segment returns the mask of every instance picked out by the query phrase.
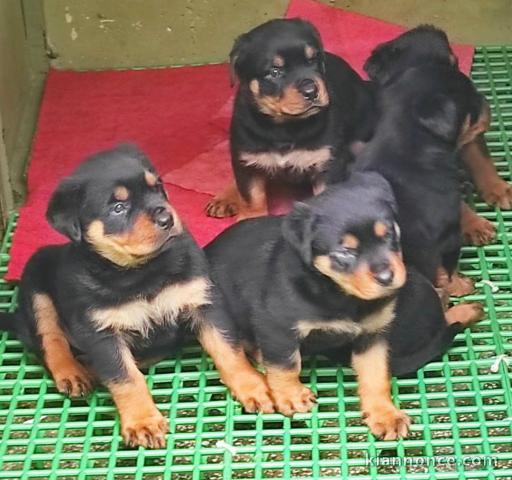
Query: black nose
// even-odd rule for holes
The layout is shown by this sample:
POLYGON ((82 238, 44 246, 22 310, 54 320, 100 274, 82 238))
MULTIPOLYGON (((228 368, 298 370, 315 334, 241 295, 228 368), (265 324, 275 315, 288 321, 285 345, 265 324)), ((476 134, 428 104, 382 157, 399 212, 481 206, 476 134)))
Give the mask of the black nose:
POLYGON ((299 83, 298 88, 301 94, 308 100, 314 100, 318 95, 318 89, 316 84, 313 80, 309 79, 304 79, 299 83))
POLYGON ((394 273, 390 268, 388 261, 377 264, 378 265, 373 265, 371 269, 375 279, 380 285, 385 286, 389 286, 392 282, 394 277, 394 273))
POLYGON ((154 211, 153 218, 156 225, 161 229, 166 230, 170 228, 173 224, 173 219, 171 214, 163 207, 159 207, 154 211))

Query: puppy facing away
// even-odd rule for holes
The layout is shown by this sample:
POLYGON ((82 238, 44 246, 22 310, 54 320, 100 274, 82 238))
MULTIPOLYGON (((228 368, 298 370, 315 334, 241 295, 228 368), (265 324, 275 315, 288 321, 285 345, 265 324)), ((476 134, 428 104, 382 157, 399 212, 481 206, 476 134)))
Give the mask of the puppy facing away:
MULTIPOLYGON (((365 65, 365 69, 372 81, 380 86, 385 86, 390 84, 408 68, 431 64, 458 67, 457 59, 450 47, 446 34, 441 30, 429 25, 423 25, 409 31, 390 41, 382 44, 375 48, 365 65)), ((466 167, 470 172, 478 190, 487 203, 505 208, 512 208, 512 186, 498 176, 496 169, 488 151, 483 133, 489 128, 490 120, 490 111, 486 105, 478 119, 461 142, 461 157, 466 167)), ((464 202, 462 208, 462 225, 464 236, 474 244, 481 244, 490 242, 494 237, 495 232, 493 224, 485 219, 476 215, 464 202)))
POLYGON ((230 55, 233 78, 239 78, 239 83, 230 130, 231 158, 236 183, 210 201, 206 209, 208 215, 218 217, 236 215, 241 219, 268 214, 267 190, 270 183, 304 185, 316 194, 322 191, 327 183, 343 179, 347 162, 352 158, 349 148, 352 142, 368 140, 372 127, 372 93, 369 87, 345 61, 334 55, 324 51, 318 31, 308 22, 298 19, 277 19, 262 24, 237 39, 230 55))
MULTIPOLYGON (((410 421, 407 415, 395 407, 391 399, 386 330, 393 321, 397 292, 405 283, 406 273, 401 257, 395 202, 389 184, 377 173, 356 173, 345 183, 328 188, 325 192, 305 203, 297 203, 291 212, 285 217, 267 217, 243 221, 225 231, 205 249, 210 264, 212 281, 218 286, 224 301, 216 315, 210 317, 210 336, 221 336, 237 351, 243 348, 264 365, 269 390, 277 410, 286 415, 310 411, 315 401, 315 395, 298 380, 301 368, 301 346, 312 336, 323 335, 320 344, 344 346, 351 349, 353 366, 358 377, 361 406, 366 422, 373 433, 386 439, 393 439, 407 434, 410 421)), ((244 378, 232 371, 230 381, 235 384, 244 378)))
POLYGON ((47 217, 51 225, 70 239, 70 243, 44 247, 34 254, 28 263, 21 279, 18 311, 14 314, 0 314, 0 328, 14 332, 29 347, 41 355, 56 384, 58 390, 73 397, 87 394, 96 380, 109 389, 120 415, 122 436, 128 445, 163 448, 168 427, 167 421, 156 407, 137 364, 168 355, 179 341, 183 327, 199 321, 210 301, 206 259, 185 228, 171 205, 158 175, 147 157, 133 146, 121 146, 112 150, 101 152, 86 159, 72 175, 62 180, 50 200, 47 217))
POLYGON ((430 281, 443 288, 453 295, 462 295, 472 292, 472 282, 455 274, 462 241, 460 224, 461 198, 459 188, 457 166, 457 148, 480 131, 481 119, 488 108, 484 98, 477 92, 469 79, 456 69, 449 65, 428 64, 409 68, 379 90, 380 119, 373 137, 357 158, 353 168, 357 171, 376 171, 382 174, 390 183, 397 200, 405 264, 414 266, 430 281))

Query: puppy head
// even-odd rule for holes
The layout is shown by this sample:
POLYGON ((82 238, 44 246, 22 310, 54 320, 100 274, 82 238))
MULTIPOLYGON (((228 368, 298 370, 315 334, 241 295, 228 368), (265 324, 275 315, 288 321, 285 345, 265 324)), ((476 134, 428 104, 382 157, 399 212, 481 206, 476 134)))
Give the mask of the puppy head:
POLYGON ((124 145, 111 150, 98 153, 86 159, 74 173, 62 181, 50 199, 47 215, 48 222, 58 231, 67 236, 74 242, 82 242, 88 245, 100 255, 119 266, 127 268, 142 265, 168 246, 169 240, 183 231, 181 223, 174 210, 169 204, 163 185, 149 160, 143 153, 133 146, 124 145))
POLYGON ((426 66, 408 71, 398 82, 397 89, 408 85, 415 84, 415 90, 409 100, 412 107, 413 120, 433 136, 455 147, 460 147, 474 140, 476 136, 486 131, 490 124, 490 110, 489 105, 484 96, 477 92, 471 81, 460 72, 448 67, 435 67, 426 66))
POLYGON ((345 293, 367 301, 391 295, 404 284, 406 273, 402 258, 399 238, 400 234, 396 218, 396 204, 390 185, 378 173, 354 173, 348 181, 328 189, 322 194, 312 199, 307 203, 297 203, 283 222, 283 236, 289 244, 301 257, 304 262, 339 286, 345 293))
POLYGON ((378 45, 373 51, 365 63, 364 69, 371 80, 382 85, 386 84, 397 74, 411 67, 431 63, 458 67, 458 60, 451 49, 445 32, 430 25, 421 25, 404 33, 391 41, 378 45))
POLYGON ((316 114, 330 103, 325 80, 324 52, 318 31, 308 22, 298 19, 276 19, 260 25, 237 39, 230 54, 232 79, 239 78, 241 92, 248 97, 250 104, 260 112, 279 122, 306 118, 316 114))

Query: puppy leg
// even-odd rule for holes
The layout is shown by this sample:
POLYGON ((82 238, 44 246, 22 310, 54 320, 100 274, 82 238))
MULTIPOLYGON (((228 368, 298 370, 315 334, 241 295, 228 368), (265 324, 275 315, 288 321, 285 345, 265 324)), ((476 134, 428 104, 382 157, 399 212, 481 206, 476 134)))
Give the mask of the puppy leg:
POLYGON ((37 293, 32 297, 32 308, 34 313, 36 329, 41 341, 42 352, 45 363, 55 382, 58 391, 73 397, 86 396, 92 388, 92 378, 86 369, 76 359, 72 353, 67 337, 59 325, 58 316, 51 298, 47 294, 37 293))
POLYGON ((464 238, 467 243, 474 245, 484 245, 490 243, 495 237, 496 232, 493 224, 488 220, 478 215, 464 202, 462 202, 461 209, 461 226, 464 238))
POLYGON ((477 188, 486 203, 498 206, 504 209, 508 209, 512 208, 512 186, 501 178, 497 173, 496 168, 487 148, 484 135, 480 134, 475 140, 463 146, 461 152, 462 159, 470 172, 477 188))
POLYGON ((166 443, 165 436, 169 429, 167 420, 160 412, 155 405, 146 383, 143 375, 139 370, 127 346, 121 346, 120 351, 122 364, 125 375, 119 378, 106 382, 108 388, 111 393, 120 415, 122 436, 126 444, 130 446, 142 446, 148 448, 164 448, 166 443))
POLYGON ((362 416, 373 434, 386 440, 394 440, 398 438, 407 436, 411 422, 409 417, 394 405, 391 398, 390 374, 388 364, 388 348, 384 342, 376 342, 364 351, 353 351, 352 358, 352 366, 358 376, 358 390, 360 398, 362 416))
POLYGON ((467 327, 480 320, 483 318, 484 313, 482 304, 475 302, 467 302, 465 303, 461 303, 453 306, 448 309, 445 314, 446 321, 449 325, 457 323, 461 324, 467 327))
POLYGON ((435 286, 444 289, 449 295, 458 297, 471 294, 474 290, 474 282, 470 278, 461 276, 458 272, 455 272, 450 276, 444 267, 438 267, 435 286))
POLYGON ((245 171, 242 175, 237 175, 237 183, 241 197, 241 201, 237 219, 236 221, 268 215, 267 188, 267 182, 265 176, 258 174, 252 174, 249 177, 245 171))
POLYGON ((273 404, 268 387, 263 376, 252 367, 246 356, 242 346, 237 347, 230 344, 214 326, 202 326, 199 332, 199 340, 205 350, 212 358, 220 374, 223 383, 229 388, 233 395, 244 407, 249 412, 257 412, 270 413, 274 412, 273 404))
POLYGON ((205 210, 207 215, 211 217, 222 218, 237 215, 240 209, 241 199, 236 183, 234 181, 221 192, 211 199, 206 206, 205 210))
POLYGON ((297 349, 292 356, 292 360, 289 365, 281 366, 274 363, 270 363, 263 358, 264 364, 266 369, 267 381, 276 407, 279 412, 287 416, 292 416, 295 412, 304 413, 310 411, 316 402, 316 398, 314 394, 311 390, 301 383, 299 376, 301 368, 301 356, 297 349))

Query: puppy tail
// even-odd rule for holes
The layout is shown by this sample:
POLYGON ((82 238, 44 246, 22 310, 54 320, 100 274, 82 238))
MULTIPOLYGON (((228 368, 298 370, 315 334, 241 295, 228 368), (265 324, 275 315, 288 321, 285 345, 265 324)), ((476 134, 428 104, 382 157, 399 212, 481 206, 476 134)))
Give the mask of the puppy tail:
POLYGON ((19 321, 17 313, 8 313, 0 312, 0 331, 7 331, 15 334, 18 333, 18 329, 19 321))

